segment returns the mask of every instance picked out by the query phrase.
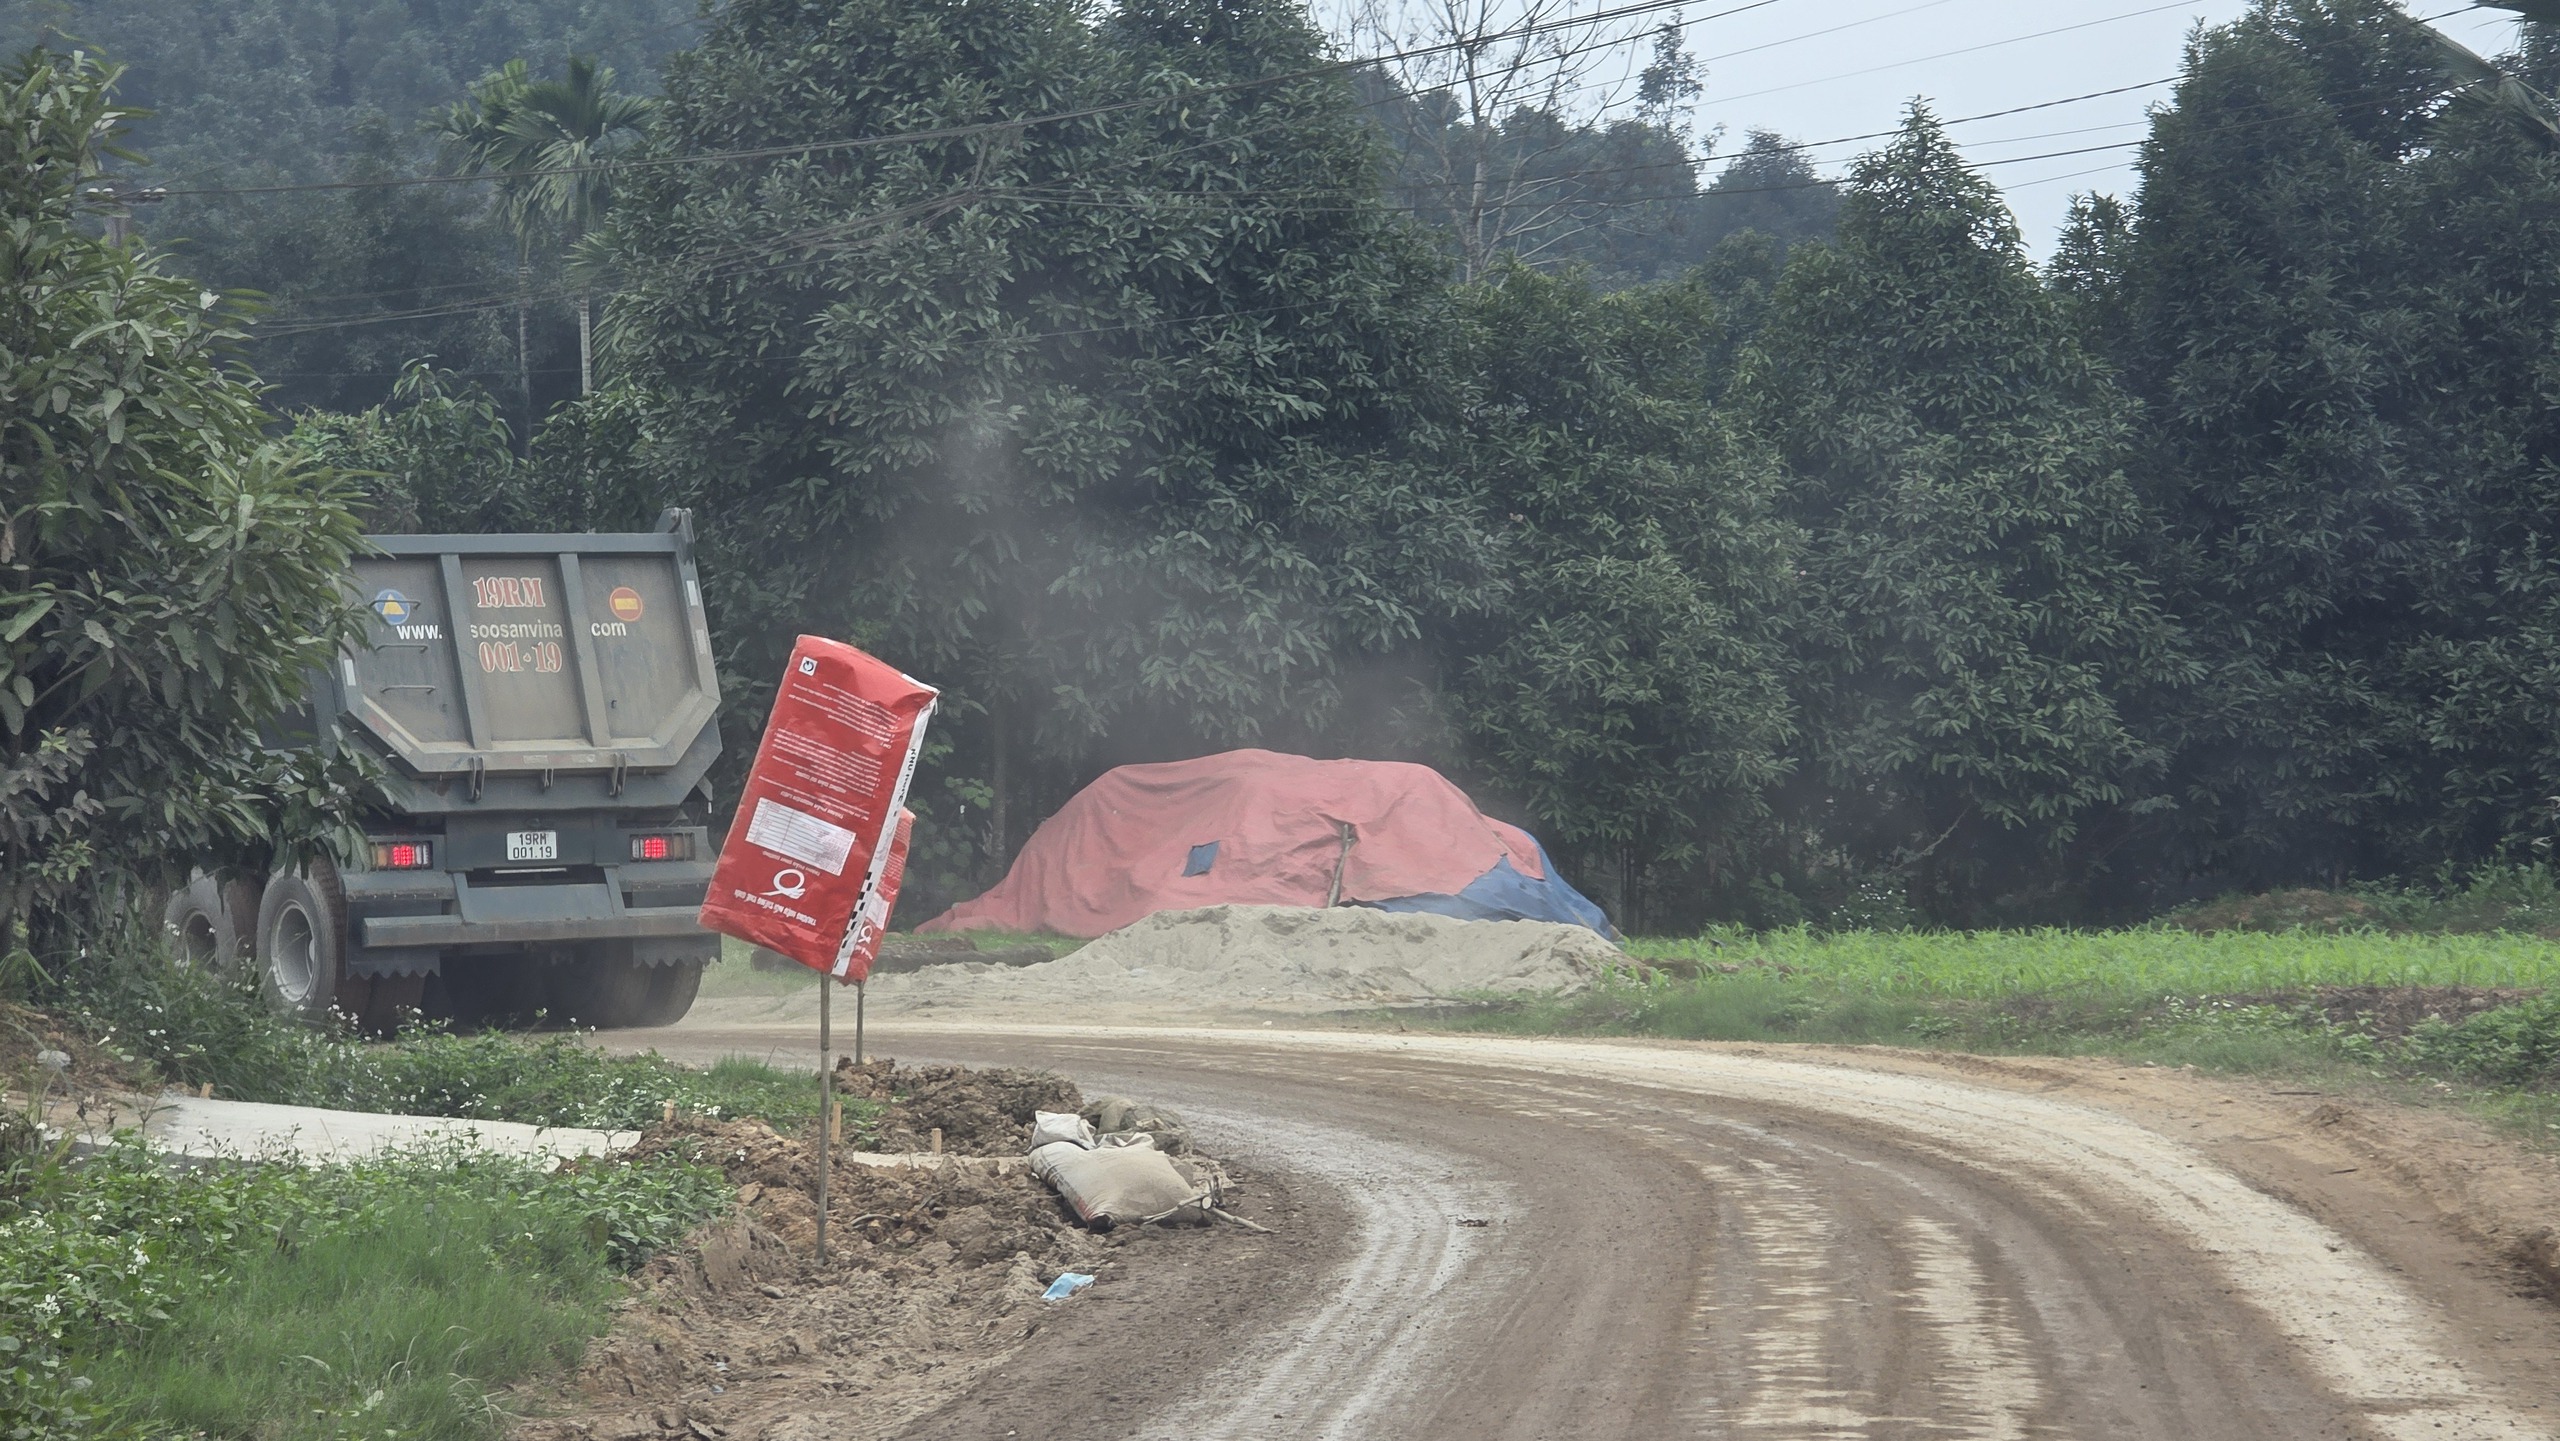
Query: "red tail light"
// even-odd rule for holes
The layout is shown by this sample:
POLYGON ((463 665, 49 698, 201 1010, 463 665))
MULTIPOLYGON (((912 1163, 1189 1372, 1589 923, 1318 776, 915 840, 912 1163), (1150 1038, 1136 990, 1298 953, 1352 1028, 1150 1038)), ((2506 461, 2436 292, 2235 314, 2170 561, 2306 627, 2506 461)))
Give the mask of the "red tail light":
POLYGON ((432 842, 403 840, 398 841, 375 841, 371 843, 372 860, 375 869, 395 870, 432 868, 433 863, 432 842))
POLYGON ((693 854, 693 840, 691 835, 680 834, 641 834, 630 837, 630 856, 633 861, 662 861, 691 859, 693 854))

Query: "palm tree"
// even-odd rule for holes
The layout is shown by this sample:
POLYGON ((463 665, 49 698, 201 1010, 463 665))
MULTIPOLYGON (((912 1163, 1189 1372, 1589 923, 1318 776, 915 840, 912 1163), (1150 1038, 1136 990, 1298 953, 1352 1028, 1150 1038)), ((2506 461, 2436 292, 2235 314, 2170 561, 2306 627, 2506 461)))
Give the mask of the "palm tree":
MULTIPOLYGON (((523 281, 537 237, 549 237, 565 250, 577 247, 611 205, 611 159, 644 133, 655 105, 650 99, 614 93, 614 72, 589 56, 572 56, 561 79, 532 81, 522 60, 514 60, 475 83, 465 100, 451 107, 430 126, 444 141, 447 161, 467 173, 497 178, 499 210, 520 241, 519 376, 529 434, 531 403, 523 281)), ((591 295, 582 290, 578 301, 582 395, 593 391, 593 324, 591 295)))
POLYGON ((518 193, 526 182, 512 175, 515 143, 503 127, 517 100, 532 85, 524 60, 516 59, 480 79, 461 100, 430 121, 427 129, 442 140, 442 161, 465 175, 497 175, 500 213, 507 218, 519 242, 517 315, 521 416, 520 445, 530 438, 533 420, 529 365, 527 284, 532 237, 518 193))
MULTIPOLYGON (((2439 63, 2448 80, 2457 88, 2456 102, 2486 108, 2549 147, 2560 148, 2560 105, 2519 78, 2438 31, 2429 30, 2439 49, 2439 63)), ((2470 8, 2508 11, 2527 21, 2540 24, 2560 24, 2560 0, 2479 0, 2470 8)))
MULTIPOLYGON (((513 147, 510 168, 522 174, 513 193, 521 225, 549 222, 564 248, 573 247, 591 232, 611 203, 611 160, 615 154, 644 135, 655 107, 652 99, 614 93, 614 72, 589 56, 572 56, 562 80, 538 82, 517 93, 498 127, 513 147)), ((579 298, 581 394, 592 393, 592 295, 582 288, 579 298)))

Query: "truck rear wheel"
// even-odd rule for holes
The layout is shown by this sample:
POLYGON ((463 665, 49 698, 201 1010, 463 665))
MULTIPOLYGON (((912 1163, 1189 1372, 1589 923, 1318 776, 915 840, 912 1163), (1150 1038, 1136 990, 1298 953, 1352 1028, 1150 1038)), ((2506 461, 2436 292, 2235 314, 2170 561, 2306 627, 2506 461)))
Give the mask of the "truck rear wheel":
POLYGON ((257 919, 257 891, 242 883, 223 884, 201 873, 172 895, 164 911, 164 923, 169 933, 173 960, 185 968, 226 975, 232 973, 253 951, 252 929, 257 919))
POLYGON ((637 1024, 634 1018, 646 1007, 650 992, 647 968, 609 950, 604 956, 586 956, 559 964, 554 974, 550 1017, 569 1026, 617 1029, 637 1024))
POLYGON ((255 947, 261 993, 274 1012, 315 1026, 329 1023, 343 973, 343 908, 335 902, 335 885, 317 885, 304 876, 287 871, 271 878, 259 907, 255 947))
POLYGON ((703 963, 678 961, 647 967, 649 987, 647 1000, 631 1024, 640 1027, 660 1027, 675 1024, 687 1013, 697 996, 705 968, 703 963))

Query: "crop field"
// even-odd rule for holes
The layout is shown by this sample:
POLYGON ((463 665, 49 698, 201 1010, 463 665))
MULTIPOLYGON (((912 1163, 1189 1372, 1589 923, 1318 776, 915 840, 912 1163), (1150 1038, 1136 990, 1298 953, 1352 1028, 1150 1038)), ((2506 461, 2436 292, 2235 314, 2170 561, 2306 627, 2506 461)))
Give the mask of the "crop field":
POLYGON ((1678 975, 1750 975, 1832 990, 1895 998, 1993 1000, 2026 994, 2074 993, 2096 997, 2263 995, 2337 986, 2540 988, 2560 982, 2560 944, 2527 934, 2200 933, 2163 927, 2112 931, 1900 932, 1739 932, 1684 939, 1636 938, 1626 945, 1630 956, 1678 975))
POLYGON ((1723 932, 1687 938, 1632 938, 1625 947, 1635 964, 1576 994, 1553 997, 1478 997, 1443 1014, 1455 1028, 1525 1034, 1611 1034, 1727 1041, 1846 1043, 2048 1055, 2095 1055, 2220 1071, 2290 1076, 2321 1084, 2424 1086, 2428 1097, 2453 1098, 2539 1145, 2560 1144, 2560 944, 2528 932, 2190 931, 2165 925, 2113 931, 1904 932, 1723 932))

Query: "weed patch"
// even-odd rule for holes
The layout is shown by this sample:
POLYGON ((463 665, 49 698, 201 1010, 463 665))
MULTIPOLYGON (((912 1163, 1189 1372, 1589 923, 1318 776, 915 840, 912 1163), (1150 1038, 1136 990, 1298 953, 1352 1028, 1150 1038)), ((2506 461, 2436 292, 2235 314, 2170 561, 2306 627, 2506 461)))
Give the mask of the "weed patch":
POLYGON ((0 1434, 29 1438, 191 1434, 267 1438, 371 1437, 480 1438, 502 1429, 489 1387, 571 1362, 603 1326, 618 1274, 676 1239, 731 1198, 724 1177, 675 1157, 556 1173, 470 1150, 442 1149, 317 1170, 253 1166, 174 1168, 127 1146, 73 1164, 26 1161, 0 1172, 0 1434))

